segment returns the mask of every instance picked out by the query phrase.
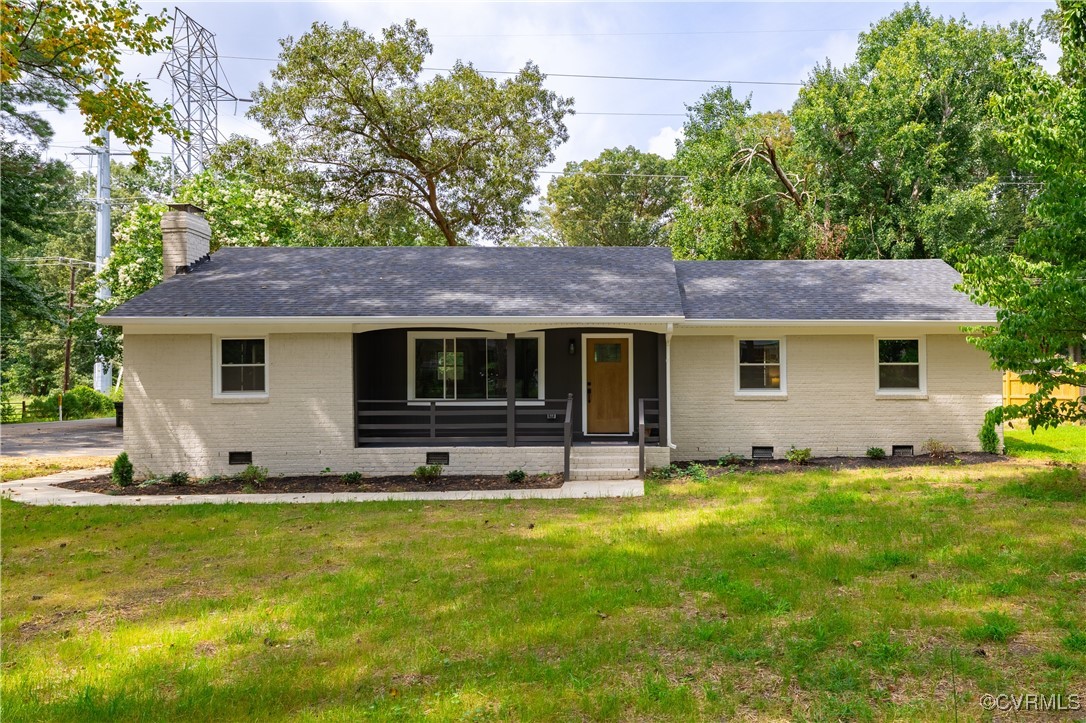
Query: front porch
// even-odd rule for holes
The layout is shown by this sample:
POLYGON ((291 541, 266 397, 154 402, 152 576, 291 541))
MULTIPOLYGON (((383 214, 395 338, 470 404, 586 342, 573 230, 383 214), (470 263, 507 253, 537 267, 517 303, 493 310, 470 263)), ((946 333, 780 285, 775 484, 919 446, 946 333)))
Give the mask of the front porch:
POLYGON ((660 454, 645 451, 651 448, 668 448, 667 405, 667 342, 665 334, 639 329, 563 328, 505 333, 468 329, 383 329, 354 334, 356 448, 427 448, 427 463, 450 460, 451 449, 461 453, 467 448, 560 448, 566 479, 589 468, 626 469, 623 449, 636 454, 636 472, 641 475, 660 454), (585 461, 600 455, 576 450, 609 449, 611 467, 585 461))

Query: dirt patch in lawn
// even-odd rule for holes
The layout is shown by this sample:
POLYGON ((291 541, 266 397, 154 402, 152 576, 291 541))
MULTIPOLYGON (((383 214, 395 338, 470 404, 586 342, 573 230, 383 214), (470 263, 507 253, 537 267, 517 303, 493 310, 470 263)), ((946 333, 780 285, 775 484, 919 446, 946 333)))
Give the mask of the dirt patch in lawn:
POLYGON ((345 482, 335 475, 269 477, 265 482, 256 485, 231 478, 219 478, 193 481, 183 484, 170 484, 166 479, 118 488, 107 475, 59 483, 55 485, 67 489, 123 496, 178 495, 210 494, 344 492, 394 492, 544 489, 561 487, 564 481, 561 474, 546 475, 528 475, 522 482, 512 483, 504 476, 444 475, 432 481, 423 481, 409 475, 399 476, 366 477, 357 482, 345 482))
POLYGON ((50 456, 48 457, 7 457, 0 460, 0 481, 8 481, 25 479, 53 474, 64 471, 111 466, 114 457, 90 456, 50 456))

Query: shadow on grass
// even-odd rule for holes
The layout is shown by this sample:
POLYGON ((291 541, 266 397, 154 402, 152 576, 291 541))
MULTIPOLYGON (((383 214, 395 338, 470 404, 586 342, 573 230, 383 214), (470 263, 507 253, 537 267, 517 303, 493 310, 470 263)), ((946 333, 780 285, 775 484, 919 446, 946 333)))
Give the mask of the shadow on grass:
POLYGON ((1009 437, 1005 439, 1008 456, 1015 456, 1024 453, 1039 453, 1047 455, 1058 455, 1065 451, 1047 444, 1035 442, 1029 442, 1009 437))

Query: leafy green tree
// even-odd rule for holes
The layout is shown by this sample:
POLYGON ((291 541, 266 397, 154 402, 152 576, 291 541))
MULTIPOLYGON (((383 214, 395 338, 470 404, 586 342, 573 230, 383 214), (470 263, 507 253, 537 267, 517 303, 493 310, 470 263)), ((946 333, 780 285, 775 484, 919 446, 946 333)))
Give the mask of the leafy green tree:
POLYGON ((323 176, 312 166, 299 161, 290 149, 280 143, 261 144, 252 138, 233 136, 219 147, 212 156, 208 168, 226 177, 243 180, 256 186, 283 192, 304 202, 312 208, 311 224, 312 236, 322 245, 366 246, 445 245, 446 239, 434 225, 407 203, 393 199, 357 202, 340 198, 325 184, 323 176))
POLYGON ((683 141, 676 156, 676 168, 688 178, 684 197, 678 208, 670 243, 678 256, 687 258, 730 259, 805 257, 814 254, 810 188, 803 162, 794 151, 794 135, 788 117, 781 113, 751 113, 750 99, 736 99, 730 87, 716 87, 704 95, 696 105, 689 106, 683 141))
POLYGON ((530 62, 513 78, 500 82, 485 77, 471 66, 457 62, 449 73, 424 81, 418 78, 432 47, 426 31, 409 21, 386 29, 381 40, 345 24, 339 29, 317 22, 302 38, 284 40, 272 83, 258 87, 251 113, 300 164, 319 171, 328 193, 341 204, 366 205, 370 212, 379 214, 387 203, 409 210, 432 223, 450 245, 482 238, 499 240, 513 233, 523 221, 526 203, 534 193, 536 170, 553 159, 553 149, 568 137, 562 120, 573 103, 543 88, 544 75, 530 62))
MULTIPOLYGON (((211 252, 227 246, 289 246, 320 245, 320 239, 313 236, 308 222, 314 212, 309 205, 283 192, 261 188, 247 181, 221 176, 205 170, 182 184, 175 195, 176 202, 193 204, 203 209, 212 229, 211 252)), ((112 255, 101 276, 111 288, 112 298, 96 311, 100 313, 144 292, 162 280, 162 243, 160 222, 167 209, 164 203, 149 202, 136 205, 116 229, 112 255)))
POLYGON ((1032 189, 1006 147, 997 143, 988 100, 1024 74, 1035 71, 1040 54, 1036 33, 1026 24, 974 27, 964 20, 937 18, 916 3, 888 16, 860 35, 856 61, 840 70, 818 65, 802 89, 792 114, 797 146, 817 165, 829 220, 848 230, 843 253, 849 257, 953 257, 957 246, 991 251, 1023 230, 1024 208, 1032 189))
POLYGON ((546 211, 552 224, 566 245, 575 246, 609 245, 620 246, 648 246, 665 245, 674 207, 681 194, 681 177, 677 175, 672 162, 655 154, 643 152, 631 146, 624 149, 614 148, 605 150, 594 160, 567 163, 562 175, 556 176, 547 187, 546 211))
POLYGON ((1023 380, 1038 387, 1024 404, 996 408, 989 422, 1025 417, 1033 428, 1086 419, 1086 405, 1082 400, 1060 403, 1049 396, 1056 387, 1067 384, 1086 388, 1086 363, 1073 360, 1086 341, 1086 72, 1086 6, 1065 0, 1059 4, 1062 44, 1059 75, 1053 76, 1037 68, 1017 79, 993 103, 1002 126, 998 139, 1039 186, 1029 205, 1029 224, 1009 252, 973 258, 965 264, 964 287, 979 302, 997 306, 998 327, 974 330, 973 342, 990 354, 996 367, 1018 372, 1023 380))
POLYGON ((123 49, 146 55, 168 48, 170 41, 157 35, 167 24, 165 13, 143 18, 137 5, 124 0, 1 0, 0 25, 0 121, 6 132, 44 139, 53 135, 49 124, 33 108, 40 103, 63 111, 73 99, 84 117, 84 131, 92 137, 105 127, 133 148, 136 160, 141 163, 148 161, 148 150, 156 133, 178 133, 167 105, 154 102, 145 80, 125 80, 119 66, 123 49))
MULTIPOLYGON (((2 202, 3 221, 0 225, 0 296, 0 359, 4 389, 26 394, 44 394, 59 385, 64 365, 64 346, 70 332, 67 309, 71 266, 57 257, 93 258, 93 250, 85 241, 94 238, 89 206, 82 203, 80 181, 71 168, 61 161, 42 160, 39 150, 7 140, 0 142, 0 198, 2 202)), ((90 363, 86 348, 78 347, 72 355, 77 370, 84 362, 90 363)), ((77 265, 77 281, 90 275, 81 265, 77 265)), ((83 302, 82 297, 71 299, 77 305, 83 302)))

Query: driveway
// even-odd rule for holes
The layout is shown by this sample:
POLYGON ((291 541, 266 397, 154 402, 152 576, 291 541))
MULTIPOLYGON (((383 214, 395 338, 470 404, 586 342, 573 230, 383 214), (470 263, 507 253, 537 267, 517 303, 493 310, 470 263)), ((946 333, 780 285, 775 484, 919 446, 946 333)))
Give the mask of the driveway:
POLYGON ((62 422, 52 422, 17 424, 4 424, 0 430, 0 452, 3 456, 20 457, 76 456, 114 456, 120 453, 123 447, 122 430, 116 426, 114 418, 103 418, 62 422))

